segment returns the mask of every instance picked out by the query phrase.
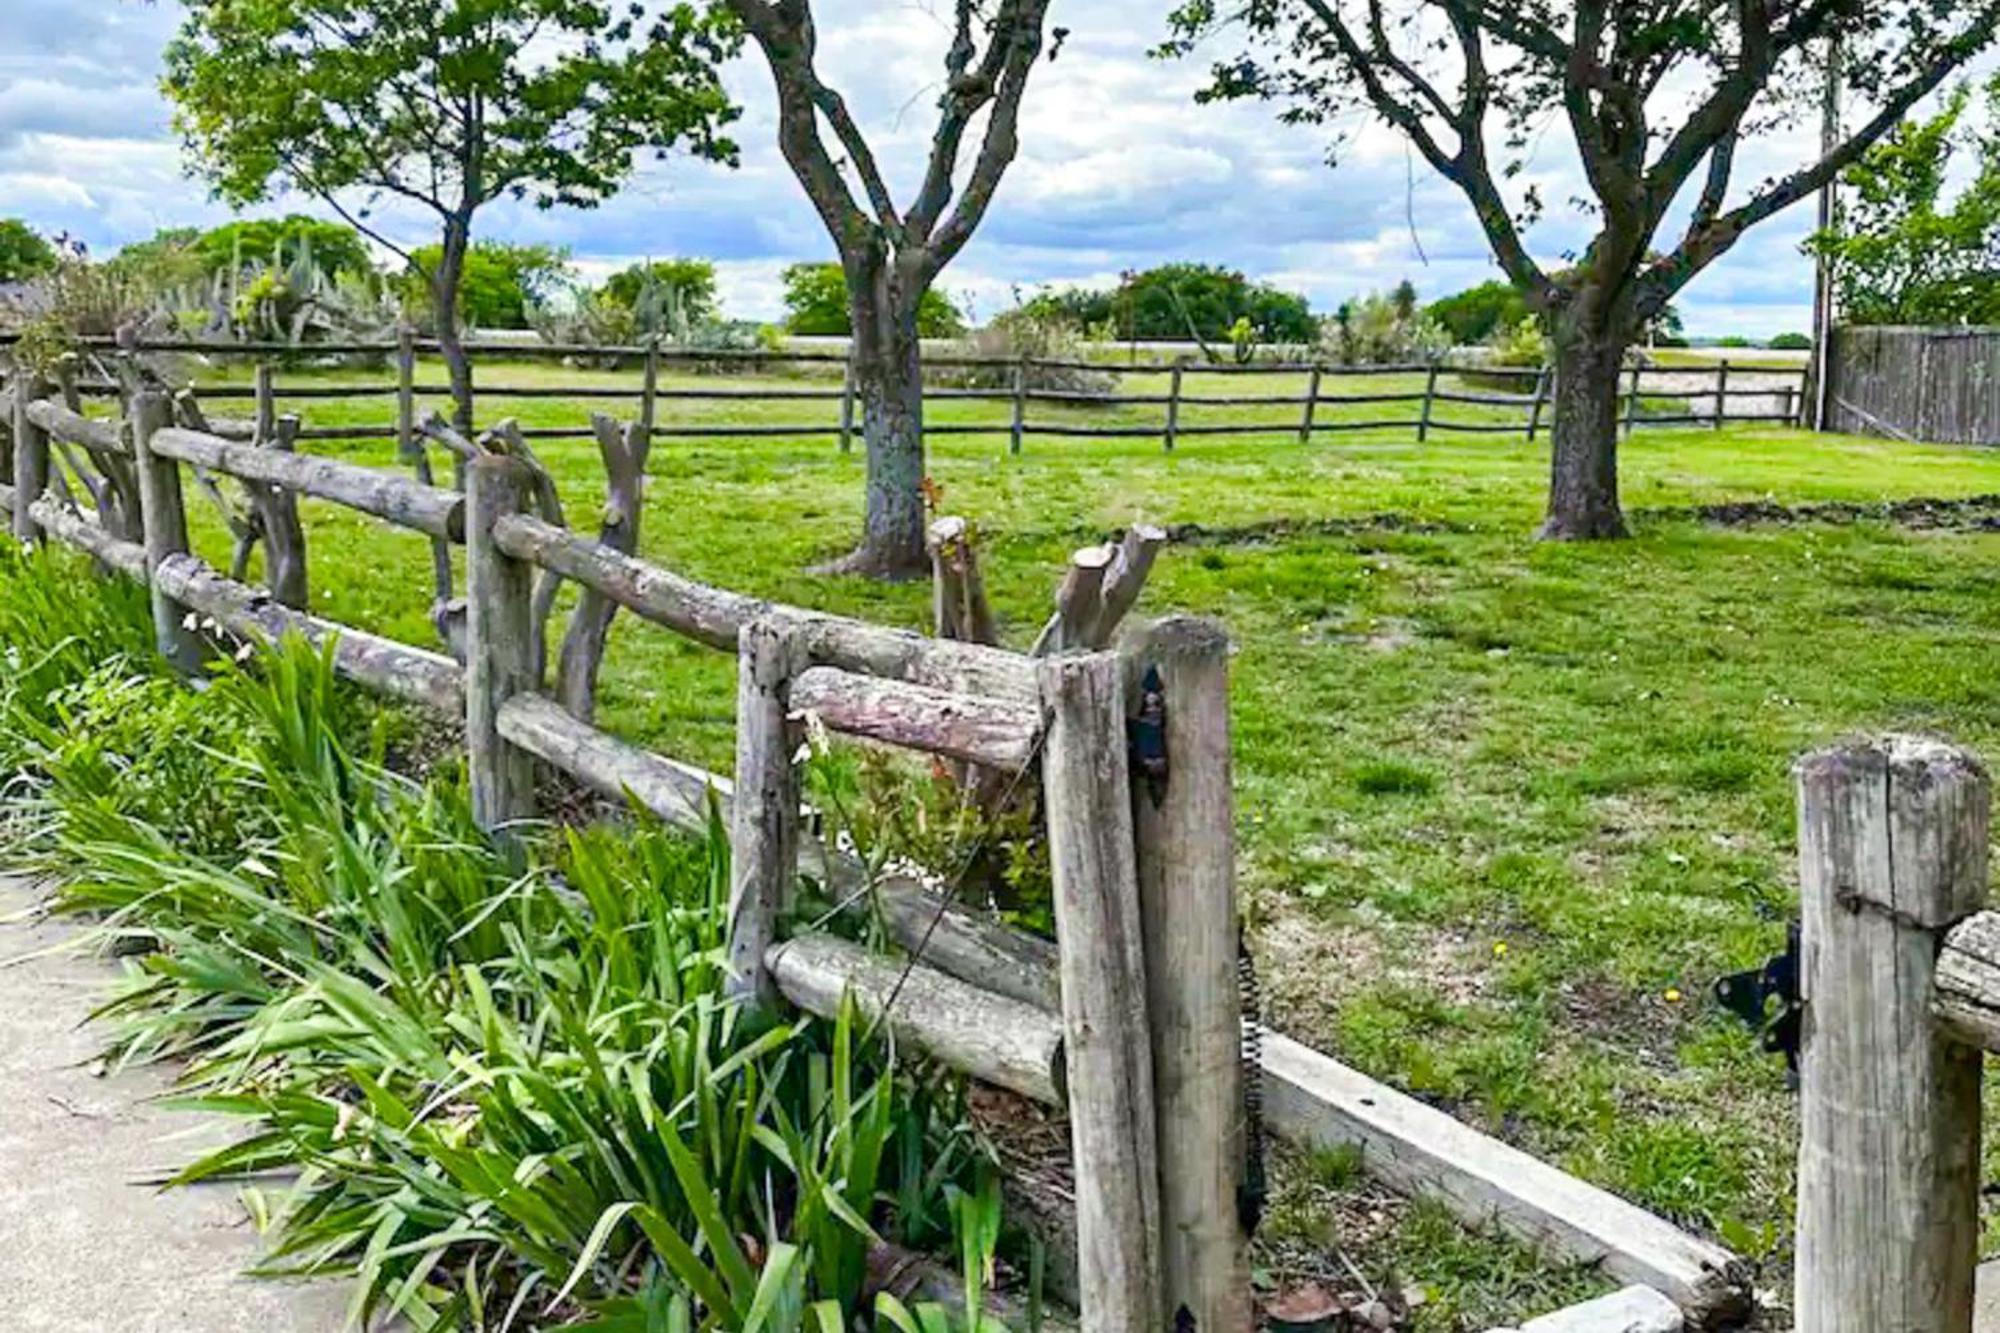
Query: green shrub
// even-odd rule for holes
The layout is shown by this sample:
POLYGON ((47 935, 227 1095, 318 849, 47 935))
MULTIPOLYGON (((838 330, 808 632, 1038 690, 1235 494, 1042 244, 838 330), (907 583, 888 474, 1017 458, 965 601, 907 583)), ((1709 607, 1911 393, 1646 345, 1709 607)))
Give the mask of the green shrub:
POLYGON ((60 876, 59 906, 94 917, 100 938, 127 956, 128 979, 104 1010, 114 1060, 184 1059, 182 1104, 243 1118, 245 1137, 185 1167, 177 1180, 243 1179, 271 1234, 266 1271, 353 1275, 357 1321, 401 1316, 427 1329, 496 1328, 512 1305, 536 1322, 592 1328, 742 1327, 773 1302, 796 1316, 767 1328, 847 1328, 863 1311, 868 1255, 883 1241, 925 1248, 957 1236, 969 1267, 990 1265, 998 1217, 987 1155, 965 1125, 961 1085, 896 1057, 850 1010, 831 1023, 746 1010, 722 994, 729 849, 717 823, 699 840, 652 825, 549 832, 496 846, 475 827, 458 773, 418 784, 382 764, 395 718, 336 679, 330 654, 291 641, 264 655, 218 661, 204 693, 185 690, 151 656, 124 585, 85 580, 76 562, 39 554, 0 558, 0 629, 44 701, 9 696, 0 726, 36 817, 30 844, 60 876), (254 1192, 268 1172, 298 1175, 280 1195, 254 1192), (67 620, 36 623, 60 588, 67 620), (224 835, 203 802, 231 812, 224 835))
POLYGON ((1399 299, 1397 295, 1370 294, 1342 304, 1331 318, 1322 323, 1320 331, 1320 356, 1343 365, 1382 365, 1426 361, 1450 349, 1451 336, 1414 307, 1413 297, 1399 299))
MULTIPOLYGON (((999 362, 1087 360, 1087 346, 1080 329, 1065 317, 1034 305, 1023 305, 999 315, 967 338, 965 349, 969 357, 999 362)), ((1086 394, 1111 394, 1118 385, 1113 373, 1065 365, 1029 364, 1025 370, 1025 385, 1029 390, 1086 394)), ((927 368, 926 381, 951 387, 1011 390, 1016 367, 1002 364, 927 368)))
MULTIPOLYGON (((837 262, 793 264, 784 271, 787 328, 791 333, 806 336, 843 336, 851 333, 852 317, 845 272, 837 262)), ((944 293, 934 287, 926 289, 918 301, 917 322, 920 338, 949 338, 961 336, 967 327, 963 315, 944 293)))

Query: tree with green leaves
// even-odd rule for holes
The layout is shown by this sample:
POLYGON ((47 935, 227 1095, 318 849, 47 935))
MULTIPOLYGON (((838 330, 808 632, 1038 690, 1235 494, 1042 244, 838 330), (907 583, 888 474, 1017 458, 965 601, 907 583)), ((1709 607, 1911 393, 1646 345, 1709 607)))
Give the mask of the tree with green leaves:
POLYGON ((658 331, 664 312, 675 312, 682 327, 693 327, 721 317, 715 264, 705 259, 674 258, 631 265, 608 278, 599 290, 600 297, 616 307, 639 314, 639 326, 649 332, 658 331), (655 309, 649 311, 640 308, 650 301, 655 309))
POLYGON ((1556 369, 1549 496, 1543 535, 1559 539, 1611 538, 1626 533, 1617 482, 1618 382, 1626 351, 1685 285, 1762 221, 1818 191, 1995 38, 1999 0, 1299 0, 1182 0, 1167 52, 1180 55, 1225 29, 1241 34, 1242 50, 1219 61, 1204 98, 1275 98, 1296 124, 1348 123, 1356 111, 1387 123, 1468 200, 1502 268, 1550 333, 1556 369), (1565 128, 1581 166, 1596 230, 1572 267, 1557 273, 1533 256, 1527 235, 1542 206, 1525 166, 1546 125, 1565 128), (1747 138, 1816 114, 1831 43, 1845 51, 1834 67, 1845 105, 1859 109, 1850 129, 1788 174, 1736 189, 1736 155, 1747 138), (1677 239, 1661 237, 1670 217, 1685 218, 1677 239))
POLYGON ((415 250, 393 242, 375 216, 384 201, 427 215, 438 227, 436 258, 420 266, 431 286, 460 429, 472 429, 472 378, 461 336, 460 291, 478 210, 499 198, 526 200, 542 208, 595 206, 621 186, 640 152, 683 148, 700 157, 734 162, 735 148, 722 132, 737 113, 717 76, 717 65, 736 51, 738 37, 725 13, 690 1, 651 11, 640 4, 616 11, 590 0, 185 0, 183 25, 166 50, 164 83, 192 167, 228 202, 249 205, 284 187, 314 196, 380 243, 415 264, 415 250))
POLYGON ((199 234, 190 246, 210 273, 251 262, 267 262, 282 268, 309 258, 312 267, 327 278, 364 277, 375 273, 374 260, 362 235, 351 225, 301 214, 289 214, 280 218, 237 219, 199 234))
MULTIPOLYGON (((840 263, 793 263, 783 273, 787 331, 804 336, 849 336, 852 332, 852 314, 845 275, 840 263)), ((934 287, 926 289, 918 301, 916 318, 918 338, 954 338, 966 333, 966 320, 947 295, 934 287)))
POLYGON ((905 206, 898 205, 872 148, 840 92, 825 82, 816 63, 819 33, 810 0, 724 0, 764 54, 778 95, 778 145, 833 241, 845 277, 853 342, 852 357, 867 449, 867 488, 863 538, 837 568, 882 577, 915 577, 927 572, 922 374, 919 316, 923 296, 974 235, 1018 150, 1020 107, 1031 73, 1042 56, 1049 0, 954 0, 935 124, 920 186, 905 206))
POLYGON ((50 241, 23 221, 16 218, 0 219, 0 282, 18 282, 52 272, 58 265, 58 255, 50 241))
MULTIPOLYGON (((565 286, 571 273, 567 251, 556 247, 480 240, 472 242, 464 257, 458 297, 458 320, 469 328, 522 329, 530 327, 529 310, 546 301, 565 286)), ((441 247, 432 245, 416 248, 400 284, 404 308, 422 324, 440 328, 434 289, 429 277, 442 262, 441 247)))
POLYGON ((1067 317, 1083 329, 1103 329, 1121 338, 1160 340, 1225 340, 1239 321, 1247 320, 1262 342, 1311 343, 1317 335, 1317 322, 1305 297, 1248 279, 1241 271, 1210 263, 1174 262, 1127 274, 1117 288, 1072 288, 1041 293, 1028 303, 1032 309, 1067 317))
POLYGON ((1988 85, 1986 124, 1967 124, 1972 95, 1970 88, 1957 88, 1935 115, 1905 121, 1842 175, 1847 191, 1834 226, 1815 235, 1810 246, 1832 260, 1839 317, 1850 323, 1940 325, 2000 323, 2000 80, 1988 85), (1947 184, 1960 149, 1969 149, 1975 160, 1963 184, 1948 197, 1947 184))
POLYGON ((1499 279, 1492 279, 1432 302, 1426 309, 1427 316, 1448 332, 1456 345, 1467 346, 1483 342, 1497 330, 1518 325, 1531 315, 1526 301, 1513 283, 1499 279))

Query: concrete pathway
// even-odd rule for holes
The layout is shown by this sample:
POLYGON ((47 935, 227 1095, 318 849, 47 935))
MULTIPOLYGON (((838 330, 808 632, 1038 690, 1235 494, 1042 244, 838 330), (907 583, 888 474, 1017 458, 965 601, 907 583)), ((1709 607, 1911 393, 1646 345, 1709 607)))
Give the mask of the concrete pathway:
POLYGON ((151 1069, 101 1079, 90 1072, 101 1034, 82 1025, 114 976, 109 966, 88 956, 65 954, 4 965, 72 937, 72 926, 21 919, 37 901, 33 890, 17 880, 0 879, 0 1284, 10 1333, 339 1333, 348 1294, 340 1284, 283 1284, 241 1276, 257 1255, 257 1238, 231 1184, 161 1192, 143 1183, 226 1137, 232 1126, 147 1104, 169 1086, 166 1072, 151 1069))

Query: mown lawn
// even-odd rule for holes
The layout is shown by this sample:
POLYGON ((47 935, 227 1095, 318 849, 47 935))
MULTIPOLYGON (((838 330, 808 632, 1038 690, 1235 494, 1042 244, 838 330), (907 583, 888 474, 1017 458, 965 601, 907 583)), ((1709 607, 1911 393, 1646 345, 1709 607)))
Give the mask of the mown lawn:
MULTIPOLYGON (((1069 550, 1139 519, 1171 525, 1183 539, 1162 558, 1142 608, 1220 616, 1239 643, 1234 685, 1243 870, 1268 997, 1278 1026, 1766 1263, 1765 1285, 1786 1285, 1794 1127, 1783 1067, 1705 998, 1710 980, 1780 949, 1795 895, 1789 762, 1803 750, 1857 729, 1921 728, 2000 755, 2000 536, 1961 516, 1934 528, 1865 521, 1707 525, 1687 507, 1725 501, 1827 502, 2000 493, 2000 454, 1753 428, 1640 430, 1623 453, 1634 540, 1590 547, 1536 544, 1545 452, 1517 437, 1436 435, 1419 447, 1403 429, 1296 440, 1297 408, 1189 409, 1183 420, 1268 419, 1273 431, 1250 439, 1189 437, 1169 456, 1152 440, 1035 439, 1009 458, 1004 434, 941 437, 931 463, 947 509, 979 522, 993 596, 1012 643, 1032 638, 1069 550)), ((856 531, 863 464, 825 438, 658 443, 642 541, 646 556, 691 576, 815 607, 920 627, 929 591, 811 574, 856 531)), ((604 723, 676 756, 722 768, 731 755, 732 660, 621 619, 605 675, 604 723)), ((354 514, 310 512, 315 607, 335 618, 427 643, 424 547, 354 514)), ((1472 1261, 1419 1209, 1382 1252, 1436 1293, 1426 1323, 1466 1327, 1557 1293, 1506 1256, 1472 1261)), ((593 445, 540 444, 578 527, 592 523, 599 490, 593 445)), ((763 406, 673 403, 662 419, 831 421, 830 403, 763 406)), ((577 423, 576 403, 491 402, 532 425, 577 423)), ((312 425, 387 418, 379 402, 303 406, 312 425)), ((603 378, 513 364, 483 371, 492 383, 603 378)), ((950 402, 935 419, 1005 423, 1005 405, 950 402)), ((1222 392, 1299 393, 1302 379, 1208 380, 1222 392)), ((1157 409, 1133 408, 1074 420, 1157 421, 1157 409)), ((1277 1224, 1311 1230, 1312 1208, 1285 1208, 1277 1224)), ((366 445, 350 456, 387 465, 390 446, 366 445)), ((1165 382, 1133 375, 1127 392, 1163 392, 1165 382)), ((1321 421, 1384 410, 1321 407, 1321 421)), ((1454 419, 1499 419, 1489 409, 1453 408, 1454 419)))

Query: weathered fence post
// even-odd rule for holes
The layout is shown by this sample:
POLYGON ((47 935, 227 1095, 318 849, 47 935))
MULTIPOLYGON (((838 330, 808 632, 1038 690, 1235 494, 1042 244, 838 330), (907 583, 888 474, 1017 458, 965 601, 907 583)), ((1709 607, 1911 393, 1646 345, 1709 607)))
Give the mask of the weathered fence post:
POLYGON ((1010 453, 1019 454, 1022 450, 1026 424, 1027 384, 1026 357, 1015 361, 1013 372, 1010 453))
POLYGON ((189 552, 188 531, 179 463, 152 453, 153 434, 172 423, 172 405, 163 393, 143 390, 131 398, 132 434, 156 649, 177 669, 191 673, 200 670, 206 653, 202 638, 188 622, 191 612, 163 592, 155 574, 163 560, 189 552))
POLYGON ((1801 415, 1798 396, 1800 390, 1787 384, 1781 391, 1781 414, 1784 424, 1795 426, 1801 425, 1801 415))
POLYGON ((416 356, 413 330, 406 326, 398 330, 397 355, 397 412, 396 433, 399 459, 410 460, 415 457, 419 448, 415 432, 415 372, 416 356))
POLYGON ((1244 1170, 1241 1004, 1237 980, 1238 923, 1228 690, 1228 640, 1212 621, 1177 616, 1148 627, 1127 650, 1126 697, 1146 724, 1156 708, 1164 727, 1165 773, 1134 775, 1136 862, 1144 943, 1160 1171, 1161 1257, 1168 1327, 1177 1327, 1182 1309, 1206 1333, 1247 1333, 1252 1326, 1246 1239, 1239 1223, 1238 1197, 1244 1170))
MULTIPOLYGON (((271 484, 265 488, 264 520, 266 583, 275 601, 298 610, 309 609, 309 586, 305 535, 299 516, 297 493, 288 488, 271 484)), ((294 453, 302 422, 295 413, 276 417, 269 447, 277 452, 294 453)))
POLYGON ((1621 434, 1623 438, 1629 438, 1635 426, 1639 403, 1641 376, 1641 367, 1636 359, 1630 369, 1628 388, 1625 398, 1625 407, 1621 434))
POLYGON ((1717 365, 1715 400, 1712 425, 1714 429, 1722 429, 1727 415, 1727 389, 1729 366, 1727 358, 1722 358, 1717 365))
POLYGON ((792 892, 798 870, 800 794, 795 759, 802 731, 790 714, 790 681, 802 665, 797 632, 776 619, 764 618, 745 624, 739 632, 736 766, 733 804, 731 892, 728 917, 729 996, 758 1005, 774 1002, 777 992, 765 964, 765 954, 776 937, 778 920, 792 892))
POLYGON ((1807 755, 1797 766, 1802 920, 1800 996, 1805 1008, 1801 1079, 1795 1314, 1798 1333, 1969 1333, 1978 1237, 1981 1053, 1947 1039, 1933 1020, 1931 1006, 1937 951, 1945 930, 1980 906, 1985 894, 1990 791, 1986 774, 1973 756, 1940 742, 1894 736, 1807 755))
POLYGON ((253 419, 253 438, 259 446, 268 446, 275 436, 277 418, 273 369, 269 362, 259 361, 253 371, 254 412, 253 419))
POLYGON ((1428 367, 1421 413, 1417 437, 1418 444, 1426 442, 1429 434, 1433 415, 1434 398, 1439 371, 1437 359, 1432 358, 1428 367))
POLYGON ((1171 453, 1175 448, 1178 436, 1184 367, 1177 360, 1171 368, 1163 445, 1163 451, 1171 453))
POLYGON ((656 331, 647 338, 642 374, 641 400, 638 420, 644 442, 650 447, 657 422, 658 383, 660 367, 660 336, 656 331))
POLYGON ((1161 1298, 1159 1175, 1144 954, 1138 898, 1121 661, 1111 653, 1047 658, 1038 668, 1043 707, 1049 718, 1043 772, 1054 894, 1076 1198, 1078 1269, 1083 1333, 1166 1329, 1161 1298))
POLYGON ((1322 377, 1322 368, 1314 364, 1309 374, 1299 435, 1300 443, 1310 443, 1314 429, 1317 402, 1320 394, 1322 377))
POLYGON ((845 454, 851 453, 853 432, 855 421, 855 381, 853 360, 851 354, 843 369, 843 377, 840 406, 839 452, 845 454))
POLYGON ((494 833, 534 813, 535 768, 532 756, 502 738, 497 715, 508 698, 534 689, 539 673, 532 657, 534 567, 503 552, 492 537, 499 518, 528 510, 535 484, 530 466, 518 458, 485 455, 471 461, 467 469, 466 555, 467 607, 466 636, 466 736, 473 815, 480 827, 494 833))
POLYGON ((12 519, 13 534, 25 545, 40 539, 41 529, 28 512, 34 501, 40 498, 48 483, 49 471, 49 444, 46 432, 28 417, 27 406, 48 391, 45 380, 38 374, 22 369, 15 375, 13 409, 13 484, 15 488, 15 507, 12 519))
POLYGON ((1539 370, 1536 379, 1527 432, 1528 443, 1533 443, 1538 434, 1549 387, 1551 372, 1549 368, 1544 367, 1539 370))

